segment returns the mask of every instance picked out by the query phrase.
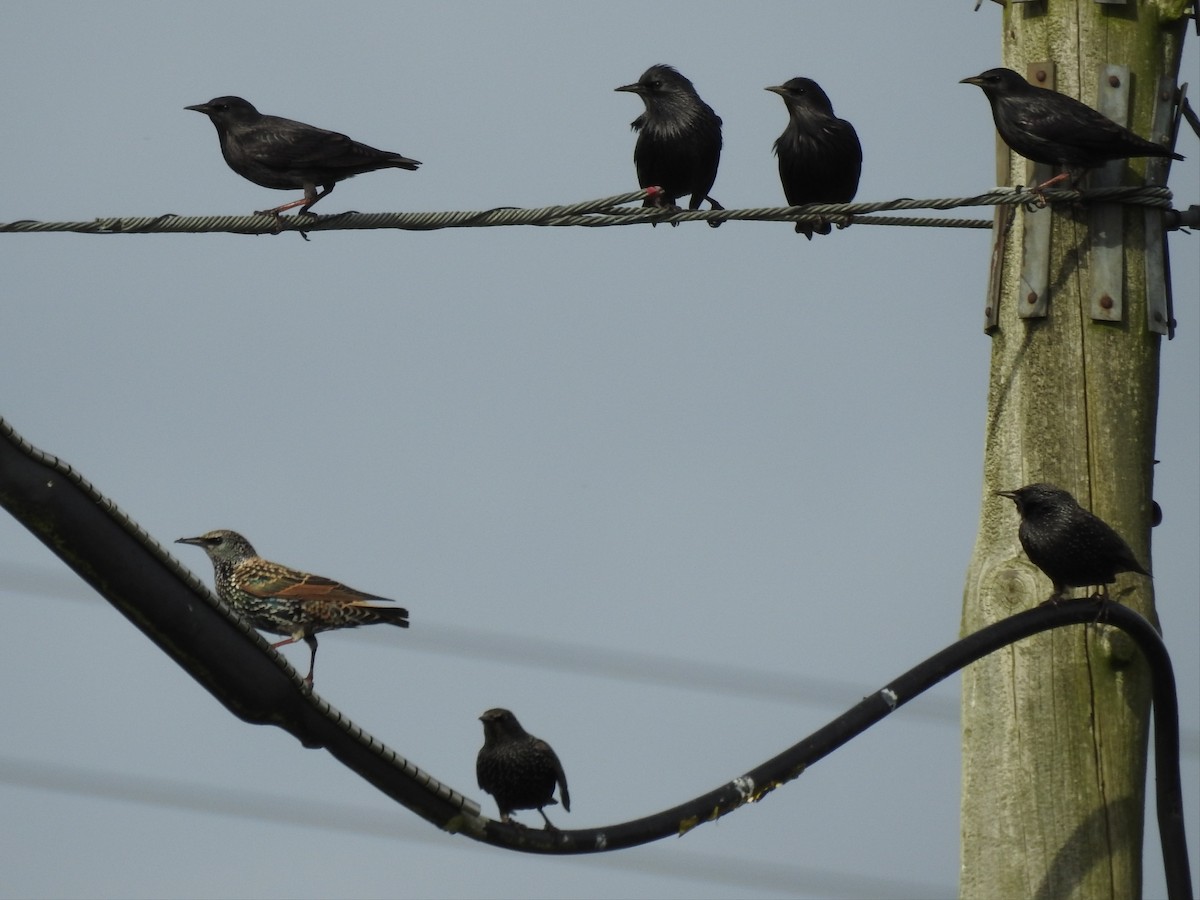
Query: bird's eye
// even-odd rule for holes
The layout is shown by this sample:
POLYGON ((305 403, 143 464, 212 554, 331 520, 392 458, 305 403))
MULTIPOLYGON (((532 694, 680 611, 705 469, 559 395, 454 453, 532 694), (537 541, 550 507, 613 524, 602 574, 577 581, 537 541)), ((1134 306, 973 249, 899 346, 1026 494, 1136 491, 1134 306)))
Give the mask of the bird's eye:
POLYGON ((662 81, 659 79, 655 79, 651 81, 650 80, 649 85, 652 89, 657 90, 662 87, 662 81))

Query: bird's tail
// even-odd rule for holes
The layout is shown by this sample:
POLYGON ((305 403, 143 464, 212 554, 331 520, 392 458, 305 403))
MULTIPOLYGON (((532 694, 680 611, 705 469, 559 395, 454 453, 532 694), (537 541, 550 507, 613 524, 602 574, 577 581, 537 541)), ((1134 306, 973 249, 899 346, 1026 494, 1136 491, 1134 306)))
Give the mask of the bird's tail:
POLYGON ((407 609, 393 605, 390 601, 386 601, 387 605, 382 602, 366 600, 355 601, 353 605, 365 611, 370 621, 391 624, 405 628, 409 627, 409 615, 407 609))

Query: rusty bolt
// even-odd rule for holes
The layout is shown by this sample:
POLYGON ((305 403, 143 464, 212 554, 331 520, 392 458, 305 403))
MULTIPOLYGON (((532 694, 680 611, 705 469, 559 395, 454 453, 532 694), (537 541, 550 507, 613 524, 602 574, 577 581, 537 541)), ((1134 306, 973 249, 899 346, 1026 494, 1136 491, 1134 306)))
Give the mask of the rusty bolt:
POLYGON ((990 317, 991 317, 992 313, 992 308, 990 305, 984 308, 985 316, 990 317))
POLYGON ((1045 82, 1047 78, 1047 72, 1043 69, 1038 69, 1035 73, 1035 77, 1038 82, 1045 82))
POLYGON ((1026 300, 1028 304, 1033 305, 1037 303, 1038 297, 1037 292, 1030 291, 1027 296, 1026 300))
POLYGON ((1106 310, 1112 309, 1114 302, 1111 296, 1106 293, 1099 298, 1099 303, 1100 307, 1106 310))
POLYGON ((1119 77, 1114 74, 1109 76, 1108 81, 1110 87, 1116 88, 1120 86, 1120 81, 1119 77))

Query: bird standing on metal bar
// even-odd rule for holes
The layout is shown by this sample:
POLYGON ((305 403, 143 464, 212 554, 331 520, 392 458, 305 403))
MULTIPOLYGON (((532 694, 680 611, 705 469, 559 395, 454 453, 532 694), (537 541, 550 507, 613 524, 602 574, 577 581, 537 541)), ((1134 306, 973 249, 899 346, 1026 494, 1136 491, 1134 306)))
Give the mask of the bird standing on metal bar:
POLYGON ((997 495, 1013 500, 1021 517, 1018 533, 1019 540, 1028 557, 1053 583, 1054 591, 1047 603, 1062 600, 1067 587, 1105 586, 1114 582, 1118 572, 1133 572, 1150 577, 1149 572, 1141 565, 1126 542, 1112 527, 1089 511, 1082 508, 1070 493, 1051 484, 1035 483, 1010 491, 996 491, 997 495))
MULTIPOLYGON (((780 178, 787 202, 793 206, 811 203, 849 203, 856 194, 861 173, 862 151, 856 131, 848 121, 836 117, 829 98, 817 83, 809 78, 797 77, 777 86, 769 86, 764 89, 781 95, 789 114, 789 123, 774 144, 780 178)), ((816 223, 796 223, 795 230, 811 240, 813 233, 829 234, 832 228, 827 221, 816 223)))
POLYGON ((311 648, 310 667, 304 682, 312 686, 318 632, 378 623, 386 623, 405 628, 409 627, 408 612, 387 598, 360 592, 339 582, 293 569, 261 558, 245 537, 231 530, 214 530, 200 536, 180 539, 175 542, 198 546, 206 552, 212 562, 217 596, 256 629, 288 637, 271 645, 276 648, 303 639, 311 648))
POLYGON ((239 175, 263 187, 285 190, 304 190, 305 198, 255 213, 278 216, 283 211, 299 206, 299 214, 306 214, 314 204, 332 191, 337 182, 364 173, 390 167, 415 170, 421 165, 419 161, 357 142, 345 135, 288 119, 259 113, 253 105, 240 97, 226 96, 184 108, 206 114, 217 129, 222 153, 229 167, 239 175))
POLYGON ((570 800, 565 773, 557 756, 548 743, 527 733, 510 710, 495 707, 479 716, 484 728, 485 740, 476 760, 478 786, 495 797, 501 822, 511 822, 511 812, 518 809, 538 809, 548 830, 556 830, 544 813, 543 807, 557 804, 553 797, 556 783, 564 809, 570 812, 570 800))
MULTIPOLYGON (((716 178, 722 145, 722 120, 698 95, 691 81, 669 65, 655 65, 646 70, 637 82, 621 86, 614 90, 639 94, 646 110, 630 124, 639 134, 635 145, 634 158, 639 185, 644 188, 657 185, 663 188, 663 194, 644 200, 643 206, 673 208, 678 198, 690 194, 689 209, 696 210, 706 198, 714 210, 724 208, 709 195, 716 178)), ((721 223, 709 221, 710 226, 717 227, 721 223)))
POLYGON ((1068 169, 1034 188, 1038 192, 1069 177, 1073 184, 1085 171, 1112 160, 1136 157, 1169 157, 1178 161, 1185 158, 1163 146, 1146 140, 1083 103, 1062 93, 1033 85, 1018 73, 1008 68, 994 68, 959 82, 980 86, 990 103, 997 130, 1007 145, 1018 154, 1035 162, 1064 166, 1068 169))

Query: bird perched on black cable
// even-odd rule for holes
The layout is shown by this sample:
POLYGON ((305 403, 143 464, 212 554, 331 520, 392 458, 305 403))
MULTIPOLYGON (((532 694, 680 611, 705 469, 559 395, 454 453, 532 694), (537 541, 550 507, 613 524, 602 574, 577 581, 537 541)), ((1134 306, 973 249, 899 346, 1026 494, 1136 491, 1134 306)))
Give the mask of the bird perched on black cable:
POLYGON ((1010 491, 996 491, 998 495, 1013 500, 1021 517, 1018 533, 1020 542, 1030 560, 1053 582, 1054 590, 1048 602, 1061 601, 1067 587, 1104 586, 1114 582, 1118 572, 1131 572, 1151 576, 1137 560, 1129 546, 1112 527, 1089 511, 1082 508, 1070 493, 1051 484, 1035 483, 1010 491))
MULTIPOLYGON (((774 144, 782 186, 788 203, 793 206, 811 203, 849 203, 856 194, 861 173, 862 151, 856 131, 848 121, 835 117, 830 99, 817 83, 809 78, 797 77, 777 86, 769 86, 764 89, 778 94, 783 98, 789 114, 789 123, 774 144)), ((795 230, 811 240, 813 233, 830 234, 830 224, 823 221, 817 224, 796 223, 795 230)))
POLYGON ((990 103, 996 127, 1001 137, 1013 151, 1034 162, 1065 166, 1069 170, 1037 186, 1038 191, 1069 177, 1074 182, 1087 170, 1113 160, 1134 157, 1169 157, 1178 161, 1185 158, 1163 146, 1146 140, 1083 103, 1067 95, 1032 85, 1017 72, 1007 68, 994 68, 959 82, 980 86, 990 103))
POLYGON ((343 134, 284 118, 259 113, 253 105, 240 97, 226 96, 184 108, 206 114, 216 127, 224 160, 236 173, 263 187, 285 190, 304 190, 303 198, 257 214, 277 215, 299 205, 299 214, 306 214, 314 204, 332 191, 337 182, 363 173, 391 167, 415 171, 422 163, 396 153, 379 150, 356 141, 343 134))
POLYGON ((276 648, 303 639, 311 649, 310 666, 305 682, 312 686, 318 632, 378 623, 386 623, 405 628, 409 627, 407 610, 397 606, 390 599, 361 592, 339 582, 293 569, 261 558, 245 537, 231 530, 215 530, 196 537, 178 539, 176 543, 195 545, 206 551, 214 567, 214 578, 218 597, 257 629, 289 637, 271 645, 276 648))
POLYGON ((570 812, 570 800, 565 773, 557 756, 548 743, 527 733, 510 710, 493 707, 481 715, 485 737, 484 744, 477 755, 476 768, 479 787, 495 797, 501 822, 511 822, 511 812, 520 809, 537 809, 545 822, 545 828, 555 830, 542 808, 556 803, 553 795, 556 783, 564 809, 570 812))
MULTIPOLYGON (((691 81, 671 66, 659 64, 648 68, 637 81, 614 90, 637 93, 645 104, 645 111, 630 124, 639 133, 633 154, 640 187, 661 186, 664 194, 644 200, 643 205, 674 208, 677 198, 690 194, 689 209, 697 210, 703 200, 708 200, 713 210, 724 208, 709 195, 716 178, 722 145, 722 120, 698 95, 691 81)), ((721 223, 709 221, 710 226, 717 227, 721 223)))

